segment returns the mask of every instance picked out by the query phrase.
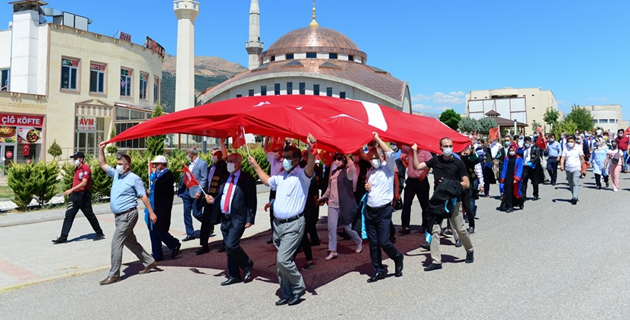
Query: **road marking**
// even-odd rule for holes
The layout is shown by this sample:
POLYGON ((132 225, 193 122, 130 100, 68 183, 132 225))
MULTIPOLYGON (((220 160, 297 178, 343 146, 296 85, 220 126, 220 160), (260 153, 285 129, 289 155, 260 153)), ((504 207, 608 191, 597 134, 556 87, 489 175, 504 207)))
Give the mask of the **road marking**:
POLYGON ((8 262, 4 260, 0 259, 0 271, 19 280, 30 280, 38 278, 37 275, 23 268, 8 262))

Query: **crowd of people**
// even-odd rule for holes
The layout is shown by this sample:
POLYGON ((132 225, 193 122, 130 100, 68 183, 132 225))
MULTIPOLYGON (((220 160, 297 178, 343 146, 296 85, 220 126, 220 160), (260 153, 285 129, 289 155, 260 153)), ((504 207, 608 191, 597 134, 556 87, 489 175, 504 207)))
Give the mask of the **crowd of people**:
MULTIPOLYGON (((525 207, 528 189, 532 190, 531 200, 540 200, 540 184, 556 185, 558 170, 564 171, 571 193, 570 203, 576 205, 579 198, 579 181, 584 178, 588 166, 592 167, 597 189, 613 186, 613 191, 619 191, 619 173, 627 171, 629 133, 619 129, 616 137, 600 130, 590 133, 562 134, 557 140, 554 134, 525 136, 509 135, 488 141, 471 136, 471 143, 459 153, 455 153, 452 139, 445 137, 439 141, 441 153, 431 154, 415 145, 398 147, 395 143, 386 143, 374 132, 372 142, 350 155, 336 153, 329 159, 317 159, 313 147, 317 140, 311 134, 306 139, 306 150, 300 150, 288 138, 283 145, 268 146, 269 171, 264 171, 253 157, 246 159, 262 183, 271 189, 265 211, 269 211, 269 220, 272 233, 269 243, 277 248, 277 274, 283 295, 276 305, 294 305, 300 302, 306 287, 295 258, 300 251, 306 256, 305 270, 315 267, 311 247, 320 245, 317 227, 320 206, 327 205, 328 251, 325 262, 338 258, 338 236, 353 240, 355 254, 363 251, 363 240, 367 239, 373 273, 366 281, 371 283, 384 279, 387 272, 382 263, 382 251, 395 263, 394 276, 402 277, 404 255, 395 247, 396 237, 410 234, 411 210, 414 198, 418 199, 422 217, 420 230, 425 236, 421 247, 430 251, 431 264, 423 269, 429 271, 442 269, 439 236, 452 235, 456 247, 463 246, 466 252, 465 263, 474 263, 474 248, 470 237, 475 231, 478 198, 490 197, 492 185, 499 184, 500 211, 511 212, 525 207), (392 222, 392 214, 401 208, 402 225, 398 233, 392 222), (430 189, 429 171, 433 174, 433 193, 430 189)), ((210 166, 200 158, 196 148, 187 148, 188 172, 198 183, 193 185, 183 176, 175 193, 173 175, 164 156, 157 156, 152 162, 154 169, 147 189, 139 177, 130 171, 131 157, 119 154, 115 169, 106 163, 102 144, 99 153, 99 165, 113 180, 110 208, 115 217, 116 229, 112 237, 111 268, 107 278, 99 283, 103 285, 119 282, 123 246, 127 247, 144 263, 142 273, 148 273, 163 259, 162 242, 171 250, 171 259, 179 254, 181 243, 169 233, 174 195, 182 199, 186 236, 182 241, 195 240, 193 217, 201 222, 197 256, 210 252, 208 241, 218 223, 223 237, 220 252, 226 252, 228 278, 220 285, 251 281, 255 264, 239 244, 244 232, 255 223, 257 204, 256 180, 241 169, 244 159, 239 153, 228 153, 223 143, 222 148, 213 150, 210 166), (145 220, 150 234, 152 254, 148 254, 136 240, 133 229, 138 219, 137 197, 145 204, 145 220)), ((61 234, 53 243, 65 243, 75 216, 80 208, 89 220, 99 241, 105 237, 91 209, 90 198, 91 173, 80 151, 73 155, 77 166, 73 187, 65 192, 70 198, 61 234)))

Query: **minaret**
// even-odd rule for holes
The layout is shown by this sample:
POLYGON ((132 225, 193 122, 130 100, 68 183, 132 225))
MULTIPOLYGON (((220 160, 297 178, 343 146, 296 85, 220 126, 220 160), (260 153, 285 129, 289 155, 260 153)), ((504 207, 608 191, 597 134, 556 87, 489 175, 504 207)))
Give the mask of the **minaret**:
POLYGON ((315 0, 313 0, 312 18, 313 19, 311 23, 310 22, 309 27, 314 28, 320 27, 316 20, 316 4, 315 0))
POLYGON ((246 44, 246 49, 248 53, 249 57, 249 61, 248 68, 251 70, 259 67, 260 63, 259 56, 263 49, 263 44, 260 40, 260 11, 259 7, 258 0, 251 0, 250 10, 249 15, 249 40, 246 44))
POLYGON ((176 60, 176 93, 175 110, 178 111, 187 109, 195 106, 194 66, 194 24, 199 12, 199 2, 190 0, 176 0, 174 3, 174 11, 178 21, 177 53, 176 60))

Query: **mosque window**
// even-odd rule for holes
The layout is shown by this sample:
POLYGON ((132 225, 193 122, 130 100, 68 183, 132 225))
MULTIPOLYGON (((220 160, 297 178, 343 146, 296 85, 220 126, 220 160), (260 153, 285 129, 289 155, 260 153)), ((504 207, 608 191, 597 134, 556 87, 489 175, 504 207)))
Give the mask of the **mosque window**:
POLYGON ((238 94, 237 93, 236 98, 241 98, 242 96, 242 94, 238 94))
POLYGON ((348 61, 354 61, 354 56, 353 55, 349 55, 348 57, 348 61))
POLYGON ((292 53, 287 53, 286 56, 286 60, 290 60, 294 59, 294 54, 292 53))
POLYGON ((331 87, 327 87, 326 90, 326 94, 328 97, 332 97, 333 95, 333 88, 331 87))
POLYGON ((271 62, 275 61, 275 56, 271 56, 270 59, 271 62))
POLYGON ((338 54, 336 53, 329 53, 329 59, 336 59, 338 58, 338 54))
POLYGON ((289 95, 293 94, 293 83, 291 82, 287 82, 287 94, 289 95))
POLYGON ((267 86, 261 86, 261 96, 266 96, 267 94, 267 86))
POLYGON ((248 96, 254 96, 254 90, 252 89, 251 88, 248 92, 248 96))
POLYGON ((313 87, 313 95, 320 95, 320 85, 318 84, 314 84, 313 87))
POLYGON ((307 83, 301 82, 299 84, 299 93, 300 95, 304 95, 305 94, 306 84, 307 83))
POLYGON ((339 98, 344 99, 346 99, 346 92, 340 92, 339 94, 339 98))
POLYGON ((132 77, 132 71, 131 69, 121 68, 121 78, 120 95, 126 97, 131 97, 132 77))
POLYGON ((279 83, 275 83, 274 86, 274 94, 276 95, 280 95, 280 85, 279 83))
POLYGON ((307 52, 306 54, 306 58, 317 58, 317 53, 315 52, 307 52))

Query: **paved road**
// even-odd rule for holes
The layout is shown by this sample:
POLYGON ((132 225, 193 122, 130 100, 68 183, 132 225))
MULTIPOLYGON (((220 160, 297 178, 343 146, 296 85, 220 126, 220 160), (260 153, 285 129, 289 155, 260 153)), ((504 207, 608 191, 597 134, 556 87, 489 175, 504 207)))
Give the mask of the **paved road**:
MULTIPOLYGON (((626 207, 630 175, 622 175, 622 191, 596 190, 590 174, 582 183, 580 201, 576 207, 568 202, 570 195, 565 184, 541 186, 541 200, 527 202, 524 210, 509 214, 497 212, 498 199, 480 199, 477 232, 473 236, 476 261, 472 264, 464 264, 465 250, 453 247, 451 238, 443 239, 444 270, 425 273, 422 268, 429 260, 427 252, 417 247, 423 236, 416 232, 398 239, 397 247, 406 253, 404 276, 400 278, 389 277, 374 284, 365 283, 370 271, 368 249, 359 255, 351 253, 354 247, 350 241, 340 241, 338 259, 329 262, 322 260, 326 253, 326 244, 315 248, 316 268, 303 272, 308 289, 304 302, 294 307, 276 307, 275 249, 265 243, 269 236, 266 217, 261 213, 254 228, 247 231, 243 246, 256 263, 254 269, 255 281, 221 288, 220 283, 224 280, 225 256, 214 251, 199 258, 192 252, 197 243, 185 243, 187 248, 178 259, 161 263, 159 271, 144 275, 136 274, 141 268, 137 262, 124 265, 124 280, 114 285, 100 287, 97 282, 105 277, 109 263, 109 239, 98 242, 89 241, 89 224, 82 217, 76 220, 71 236, 80 238, 68 244, 54 246, 49 243, 59 232, 61 220, 0 228, 0 287, 14 287, 0 292, 0 310, 8 319, 83 318, 126 318, 151 319, 237 317, 241 319, 266 319, 285 318, 316 319, 358 317, 370 319, 387 318, 542 319, 630 319, 629 272, 630 258, 625 240, 627 215, 626 207), (40 283, 18 287, 33 280, 40 283)), ((181 208, 176 207, 173 222, 174 233, 182 237, 181 208)), ((149 244, 146 228, 141 221, 135 230, 145 249, 149 244)), ((99 215, 108 236, 113 232, 111 216, 99 215)), ((325 211, 321 209, 320 238, 326 242, 325 211)), ((412 224, 418 224, 419 208, 415 203, 412 224)), ((125 250, 126 261, 134 261, 130 252, 125 250)), ((300 253, 296 261, 301 266, 305 261, 300 253)), ((385 260, 391 271, 394 262, 385 260)), ((496 195, 497 186, 493 186, 492 194, 496 195)))

